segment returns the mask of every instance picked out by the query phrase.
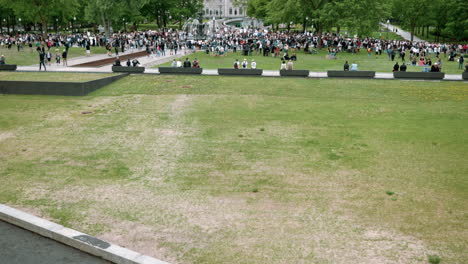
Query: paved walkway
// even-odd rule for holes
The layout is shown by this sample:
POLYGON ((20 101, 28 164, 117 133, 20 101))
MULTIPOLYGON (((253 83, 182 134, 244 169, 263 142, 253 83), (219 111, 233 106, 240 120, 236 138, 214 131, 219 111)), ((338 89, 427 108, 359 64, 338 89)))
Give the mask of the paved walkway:
POLYGON ((0 221, 0 263, 17 264, 84 264, 108 264, 112 263, 91 255, 44 237, 2 221, 0 221))
MULTIPOLYGON (((111 57, 106 54, 98 54, 87 56, 76 57, 68 60, 68 67, 61 65, 57 65, 53 62, 51 66, 47 66, 47 71, 68 72, 83 72, 83 69, 87 69, 86 72, 111 72, 111 64, 100 67, 70 67, 72 66, 89 62, 116 57, 114 52, 111 57)), ((152 55, 150 56, 139 57, 138 59, 141 64, 140 66, 146 67, 150 67, 170 61, 173 59, 182 57, 189 54, 194 52, 191 50, 187 50, 183 49, 179 50, 177 55, 169 55, 169 51, 167 51, 165 56, 161 56, 157 57, 152 55)), ((18 70, 27 71, 38 71, 39 67, 38 63, 30 66, 18 66, 18 70)), ((119 55, 125 55, 132 54, 144 51, 144 49, 134 49, 132 50, 128 50, 123 53, 119 53, 119 55)), ((126 63, 126 61, 122 61, 122 65, 126 63)))
MULTIPOLYGON (((399 27, 390 24, 380 23, 383 26, 393 32, 399 35, 405 39, 406 40, 411 40, 411 33, 406 31, 405 31, 399 27), (399 30, 396 32, 394 32, 395 29, 399 30)), ((426 41, 415 36, 413 36, 413 41, 421 42, 425 42, 426 41)))

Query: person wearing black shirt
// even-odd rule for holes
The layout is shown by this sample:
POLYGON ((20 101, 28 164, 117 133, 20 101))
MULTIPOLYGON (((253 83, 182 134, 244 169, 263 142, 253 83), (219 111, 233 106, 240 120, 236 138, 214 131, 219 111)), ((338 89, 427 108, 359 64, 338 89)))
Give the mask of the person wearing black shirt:
POLYGON ((135 59, 132 61, 133 67, 137 67, 140 63, 137 59, 135 59))
POLYGON ((127 67, 130 67, 131 65, 131 61, 129 58, 126 63, 127 67))
POLYGON ((393 67, 393 72, 398 72, 400 68, 399 64, 398 63, 397 61, 396 63, 393 67))
POLYGON ((45 60, 45 56, 44 52, 40 51, 42 52, 39 52, 39 56, 40 62, 39 67, 39 71, 41 70, 41 66, 43 66, 44 67, 44 71, 46 71, 46 66, 44 60, 45 60))
POLYGON ((116 60, 114 62, 114 66, 121 66, 121 62, 119 58, 120 57, 116 57, 116 60))
POLYGON ((349 71, 349 65, 347 60, 344 65, 344 71, 349 71))
POLYGON ((189 59, 187 57, 183 64, 183 67, 186 68, 190 68, 191 67, 191 63, 189 59))
POLYGON ((404 64, 403 63, 400 67, 400 71, 402 72, 406 72, 407 66, 404 64))

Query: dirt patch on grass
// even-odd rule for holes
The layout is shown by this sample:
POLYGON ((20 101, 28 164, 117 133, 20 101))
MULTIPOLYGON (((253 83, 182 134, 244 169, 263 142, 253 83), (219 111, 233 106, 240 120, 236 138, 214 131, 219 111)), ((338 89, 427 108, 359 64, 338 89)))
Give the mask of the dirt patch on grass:
POLYGON ((1 142, 10 138, 14 137, 14 134, 10 132, 2 132, 4 133, 0 133, 0 142, 1 142))

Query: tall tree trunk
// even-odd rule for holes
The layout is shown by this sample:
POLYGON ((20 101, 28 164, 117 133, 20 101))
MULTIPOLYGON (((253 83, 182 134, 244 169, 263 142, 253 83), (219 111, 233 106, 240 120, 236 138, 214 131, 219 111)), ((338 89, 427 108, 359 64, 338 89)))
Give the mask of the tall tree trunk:
POLYGON ((337 34, 341 33, 340 32, 340 26, 338 24, 337 29, 337 34))
POLYGON ((429 25, 427 25, 426 35, 426 39, 430 38, 429 37, 429 25))
POLYGON ((412 42, 414 38, 414 34, 416 26, 414 25, 415 24, 411 25, 411 33, 410 31, 411 35, 411 40, 412 42))
POLYGON ((47 39, 47 19, 46 21, 45 17, 41 17, 41 29, 43 36, 44 40, 47 39))

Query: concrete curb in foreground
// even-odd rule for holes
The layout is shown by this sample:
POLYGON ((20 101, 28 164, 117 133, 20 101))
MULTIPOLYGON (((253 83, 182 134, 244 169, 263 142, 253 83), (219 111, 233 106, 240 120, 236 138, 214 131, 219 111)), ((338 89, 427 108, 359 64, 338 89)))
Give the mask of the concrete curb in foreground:
POLYGON ((4 221, 30 231, 59 242, 87 253, 118 264, 170 264, 168 263, 118 246, 117 246, 80 232, 29 214, 2 204, 0 204, 0 220, 4 221))

